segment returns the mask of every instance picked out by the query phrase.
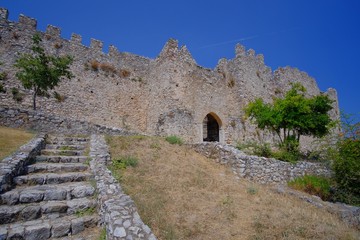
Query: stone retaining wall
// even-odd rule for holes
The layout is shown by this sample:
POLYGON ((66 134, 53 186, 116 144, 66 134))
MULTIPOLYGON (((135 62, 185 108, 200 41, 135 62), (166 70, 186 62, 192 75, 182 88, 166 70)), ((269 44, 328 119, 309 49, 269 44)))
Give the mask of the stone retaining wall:
POLYGON ((222 145, 218 143, 204 143, 193 145, 194 149, 207 157, 216 159, 216 161, 222 164, 230 166, 235 175, 242 177, 264 184, 278 183, 283 184, 295 178, 306 174, 317 175, 330 176, 331 172, 328 167, 319 163, 303 162, 298 162, 294 164, 277 160, 272 158, 267 158, 247 155, 241 151, 229 145, 222 145))
POLYGON ((87 121, 81 121, 62 117, 44 113, 40 111, 36 111, 0 106, 0 125, 17 128, 23 128, 50 133, 73 134, 90 134, 95 133, 108 134, 131 135, 136 134, 131 132, 124 129, 118 128, 109 127, 91 123, 87 121))
POLYGON ((144 239, 155 240, 156 238, 149 227, 143 223, 131 198, 123 192, 122 188, 112 175, 106 166, 110 159, 110 155, 108 151, 107 145, 103 136, 96 135, 92 135, 91 138, 90 156, 92 157, 92 161, 90 163, 90 167, 95 177, 98 193, 99 191, 98 201, 100 208, 100 214, 102 221, 106 228, 107 239, 144 239))
POLYGON ((31 163, 31 162, 40 152, 44 148, 45 144, 45 135, 41 135, 43 136, 38 136, 34 138, 26 144, 19 148, 19 150, 13 154, 0 161, 0 194, 10 189, 13 185, 13 178, 23 173, 25 166, 31 163))

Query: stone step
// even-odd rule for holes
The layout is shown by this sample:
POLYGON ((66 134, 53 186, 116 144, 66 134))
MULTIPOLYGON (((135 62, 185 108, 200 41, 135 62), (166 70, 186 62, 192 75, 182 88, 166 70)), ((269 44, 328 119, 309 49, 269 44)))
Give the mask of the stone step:
POLYGON ((55 163, 39 162, 34 164, 26 166, 25 168, 25 172, 26 174, 30 173, 51 172, 51 173, 55 172, 59 173, 60 172, 80 172, 88 170, 89 166, 83 163, 55 163))
POLYGON ((58 163, 84 163, 88 162, 90 158, 86 156, 68 156, 54 155, 52 156, 37 156, 35 159, 36 162, 41 162, 58 163))
POLYGON ((83 155, 84 150, 65 150, 49 149, 45 149, 41 151, 41 155, 46 155, 46 156, 50 155, 61 156, 79 156, 83 155))
POLYGON ((86 144, 91 140, 87 137, 79 137, 61 136, 48 136, 46 139, 46 143, 51 144, 57 144, 61 145, 72 144, 86 144))
POLYGON ((40 218, 45 219, 53 219, 73 214, 77 214, 89 212, 95 212, 97 203, 95 199, 80 198, 64 201, 45 201, 37 203, 26 204, 12 205, 4 205, 0 206, 0 223, 3 224, 13 223, 19 221, 28 221, 38 219, 40 218))
POLYGON ((53 184, 57 184, 71 182, 76 182, 87 181, 91 179, 92 178, 92 174, 88 172, 70 172, 66 173, 37 173, 26 175, 19 176, 14 178, 13 181, 17 186, 26 185, 38 185, 53 184))
POLYGON ((69 183, 46 185, 24 186, 13 189, 0 195, 0 204, 5 205, 13 205, 18 204, 38 202, 45 201, 54 201, 69 200, 77 198, 82 198, 92 196, 95 192, 95 188, 88 182, 73 182, 69 183))
POLYGON ((84 150, 86 147, 86 145, 74 144, 65 145, 51 144, 46 144, 46 148, 44 149, 48 149, 65 150, 84 150))
POLYGON ((97 226, 99 222, 100 217, 96 214, 81 217, 73 216, 67 216, 51 220, 52 219, 42 219, 10 224, 0 225, 0 239, 17 239, 36 240, 40 240, 52 238, 57 238, 65 236, 75 235, 83 231, 88 228, 92 228, 97 226))

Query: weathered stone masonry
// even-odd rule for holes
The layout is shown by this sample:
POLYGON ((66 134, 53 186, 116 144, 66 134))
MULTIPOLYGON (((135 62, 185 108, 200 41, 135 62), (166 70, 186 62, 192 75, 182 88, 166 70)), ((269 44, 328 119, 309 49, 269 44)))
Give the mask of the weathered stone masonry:
MULTIPOLYGON (((234 59, 221 59, 215 69, 208 69, 198 66, 185 46, 179 48, 176 40, 170 39, 155 60, 119 51, 113 45, 109 48, 108 53, 104 53, 102 42, 92 39, 89 47, 82 45, 81 35, 73 34, 70 40, 60 38, 60 28, 49 25, 44 33, 36 30, 37 21, 21 14, 17 23, 8 20, 8 13, 6 9, 0 9, 0 61, 4 63, 0 70, 7 72, 7 78, 1 82, 7 90, 6 93, 0 93, 1 105, 14 108, 27 109, 31 108, 31 95, 29 91, 22 88, 20 82, 15 77, 14 62, 21 53, 30 52, 31 37, 37 32, 42 36, 45 51, 57 55, 71 54, 75 59, 71 69, 76 77, 70 81, 65 80, 55 90, 66 98, 61 103, 53 98, 39 97, 38 107, 45 114, 51 114, 67 119, 132 130, 141 133, 161 135, 179 135, 189 142, 197 143, 208 137, 204 131, 205 117, 209 115, 218 122, 218 135, 213 137, 223 143, 232 143, 237 141, 258 140, 272 141, 273 136, 268 133, 257 130, 250 122, 244 119, 243 107, 250 101, 260 96, 269 102, 275 97, 281 96, 290 87, 289 82, 301 82, 308 90, 309 95, 321 94, 316 81, 305 73, 290 67, 280 68, 274 71, 264 64, 264 57, 260 54, 256 55, 253 49, 246 51, 243 46, 237 44, 234 59), (19 88, 23 98, 23 102, 16 102, 12 97, 11 91, 13 87, 19 88)), ((337 95, 335 89, 330 89, 326 92, 335 100, 332 116, 338 117, 337 95)))
POLYGON ((247 155, 241 151, 231 146, 217 143, 203 143, 201 144, 194 144, 193 147, 196 151, 207 157, 215 159, 215 161, 221 164, 226 165, 231 168, 234 174, 238 177, 249 179, 249 180, 264 184, 285 184, 289 181, 297 177, 300 177, 306 175, 320 175, 329 177, 332 173, 328 166, 318 163, 307 162, 301 161, 294 164, 277 160, 272 158, 267 158, 247 155))

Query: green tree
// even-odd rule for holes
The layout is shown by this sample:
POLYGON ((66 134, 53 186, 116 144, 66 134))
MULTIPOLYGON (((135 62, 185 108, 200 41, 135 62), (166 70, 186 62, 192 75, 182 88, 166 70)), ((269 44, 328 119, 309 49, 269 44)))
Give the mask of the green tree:
POLYGON ((254 120, 259 129, 268 129, 273 132, 279 137, 280 145, 284 147, 287 151, 297 150, 301 136, 306 136, 321 137, 329 133, 330 130, 334 123, 329 116, 328 113, 332 108, 332 101, 328 96, 323 94, 309 98, 305 98, 306 89, 301 84, 297 83, 292 85, 292 88, 286 93, 284 98, 275 98, 272 104, 266 103, 261 99, 259 98, 247 105, 245 109, 246 116, 254 120))
POLYGON ((54 88, 60 82, 62 77, 67 77, 65 78, 71 79, 73 76, 69 68, 70 64, 74 61, 71 56, 57 57, 46 54, 44 48, 41 47, 41 38, 37 33, 32 37, 33 43, 31 50, 32 50, 32 54, 24 54, 18 59, 16 61, 15 65, 19 70, 16 74, 17 78, 21 81, 25 89, 33 89, 33 107, 36 111, 36 99, 37 95, 43 93, 47 94, 47 91, 54 88))

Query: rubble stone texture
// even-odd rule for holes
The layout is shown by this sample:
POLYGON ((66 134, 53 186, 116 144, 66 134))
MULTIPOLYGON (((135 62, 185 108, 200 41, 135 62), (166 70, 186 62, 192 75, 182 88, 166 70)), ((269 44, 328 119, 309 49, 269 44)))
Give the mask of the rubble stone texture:
MULTIPOLYGON (((114 46, 110 46, 108 53, 104 53, 102 41, 92 39, 89 47, 82 45, 82 37, 74 33, 70 40, 61 38, 61 32, 59 28, 49 25, 44 33, 36 29, 37 23, 35 19, 20 15, 18 22, 8 21, 8 11, 0 8, 0 60, 3 64, 0 69, 8 74, 6 79, 1 81, 7 93, 0 93, 1 105, 2 109, 23 109, 11 115, 8 110, 2 117, 1 124, 41 128, 51 129, 55 131, 60 124, 62 132, 64 128, 75 131, 79 127, 100 130, 96 126, 108 126, 151 135, 178 135, 191 144, 204 141, 203 122, 208 113, 215 118, 219 126, 219 142, 224 143, 233 143, 237 141, 261 140, 274 141, 274 136, 269 133, 257 130, 254 125, 244 118, 243 108, 250 101, 260 97, 270 103, 274 97, 281 97, 290 87, 289 83, 300 82, 307 88, 309 95, 321 94, 316 81, 306 73, 295 68, 285 67, 272 71, 264 62, 264 56, 251 49, 247 50, 241 45, 236 45, 234 59, 220 59, 215 69, 203 68, 197 64, 185 46, 179 47, 176 40, 170 39, 156 58, 152 59, 125 52, 118 51, 114 46), (65 80, 54 90, 64 97, 63 102, 52 98, 38 97, 38 104, 40 116, 26 111, 31 109, 31 92, 22 88, 20 82, 16 80, 14 64, 20 53, 30 53, 31 39, 35 33, 39 33, 43 40, 43 45, 48 53, 56 55, 69 54, 75 58, 71 69, 75 76, 71 81, 65 80), (23 98, 23 102, 18 102, 13 99, 11 91, 13 87, 19 88, 23 98), (17 119, 11 118, 15 114, 17 119)), ((335 118, 339 117, 337 97, 335 89, 328 89, 327 93, 334 101, 334 109, 330 114, 335 118)))

